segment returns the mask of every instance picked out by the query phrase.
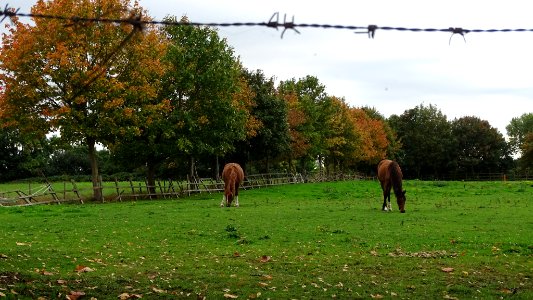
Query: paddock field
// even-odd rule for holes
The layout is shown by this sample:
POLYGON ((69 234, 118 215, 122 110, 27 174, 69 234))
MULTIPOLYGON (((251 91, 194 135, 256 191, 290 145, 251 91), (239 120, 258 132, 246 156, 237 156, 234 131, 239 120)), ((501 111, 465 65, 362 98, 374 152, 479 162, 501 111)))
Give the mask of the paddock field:
POLYGON ((406 214, 400 214, 393 199, 394 212, 381 212, 381 190, 377 181, 345 181, 330 183, 299 184, 241 191, 239 208, 219 208, 223 193, 204 194, 173 200, 151 200, 119 203, 43 205, 27 207, 0 207, 0 299, 139 299, 325 299, 533 299, 533 182, 448 182, 404 181, 404 187, 407 191, 406 214))

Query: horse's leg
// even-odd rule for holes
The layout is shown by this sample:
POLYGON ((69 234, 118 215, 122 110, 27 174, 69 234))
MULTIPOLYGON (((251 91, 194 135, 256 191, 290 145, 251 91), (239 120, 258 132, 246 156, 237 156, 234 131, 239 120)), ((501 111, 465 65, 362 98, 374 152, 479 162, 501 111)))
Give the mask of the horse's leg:
POLYGON ((383 212, 386 208, 386 191, 384 182, 380 181, 380 184, 382 189, 384 201, 382 208, 383 212))
POLYGON ((383 196, 384 200, 382 208, 383 211, 387 211, 387 195, 385 190, 384 189, 383 196))
POLYGON ((386 210, 385 208, 385 210, 390 212, 392 211, 391 207, 390 196, 391 198, 390 191, 387 196, 386 210))
POLYGON ((382 210, 385 211, 390 210, 390 193, 391 187, 389 184, 385 184, 383 191, 384 196, 384 200, 382 210))
POLYGON ((235 198, 236 204, 235 202, 236 207, 239 207, 238 195, 239 189, 239 183, 235 183, 235 198))
POLYGON ((222 198, 222 200, 220 206, 223 207, 225 206, 226 198, 225 193, 222 198))

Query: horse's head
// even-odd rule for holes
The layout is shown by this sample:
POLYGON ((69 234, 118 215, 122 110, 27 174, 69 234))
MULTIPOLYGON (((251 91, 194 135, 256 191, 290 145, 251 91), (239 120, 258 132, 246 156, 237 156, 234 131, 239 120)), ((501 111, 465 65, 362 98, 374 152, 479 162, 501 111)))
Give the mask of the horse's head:
POLYGON ((230 207, 234 197, 233 193, 230 191, 225 191, 226 206, 229 207, 230 207))
POLYGON ((405 197, 406 192, 407 191, 403 190, 397 199, 397 203, 399 207, 399 209, 401 213, 405 213, 405 209, 406 195, 405 197))

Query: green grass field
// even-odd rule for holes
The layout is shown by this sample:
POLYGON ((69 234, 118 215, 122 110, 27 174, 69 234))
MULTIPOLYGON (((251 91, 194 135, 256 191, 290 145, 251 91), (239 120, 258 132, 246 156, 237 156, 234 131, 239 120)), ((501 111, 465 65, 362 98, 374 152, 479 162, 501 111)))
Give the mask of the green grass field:
POLYGON ((382 299, 533 299, 533 182, 442 182, 406 181, 403 186, 407 191, 406 214, 400 214, 393 200, 394 212, 381 212, 381 192, 377 181, 348 181, 344 182, 292 185, 241 191, 239 208, 219 208, 222 194, 202 194, 183 199, 96 204, 77 204, 22 207, 0 207, 0 299, 66 299, 84 295, 82 299, 174 299, 178 298, 203 299, 382 299))

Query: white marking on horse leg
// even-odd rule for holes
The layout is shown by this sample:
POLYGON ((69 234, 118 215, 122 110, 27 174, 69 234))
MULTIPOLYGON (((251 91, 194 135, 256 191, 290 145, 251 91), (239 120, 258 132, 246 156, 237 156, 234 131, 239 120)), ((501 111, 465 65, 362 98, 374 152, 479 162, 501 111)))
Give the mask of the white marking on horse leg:
POLYGON ((235 203, 236 207, 240 207, 239 206, 238 196, 235 196, 236 204, 235 203))
POLYGON ((224 205, 226 198, 225 200, 225 195, 223 195, 221 204, 219 205, 222 207, 224 207, 224 205))

